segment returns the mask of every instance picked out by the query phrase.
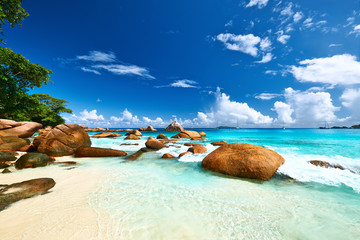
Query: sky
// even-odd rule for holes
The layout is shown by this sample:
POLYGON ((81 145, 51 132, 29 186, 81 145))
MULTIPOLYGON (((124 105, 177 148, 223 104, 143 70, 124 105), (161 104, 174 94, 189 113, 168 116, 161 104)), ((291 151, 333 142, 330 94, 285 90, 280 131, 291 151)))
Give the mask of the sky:
POLYGON ((104 127, 165 127, 175 119, 185 127, 215 127, 219 126, 260 127, 317 127, 324 126, 325 122, 331 125, 349 126, 360 123, 360 0, 296 0, 292 1, 278 0, 151 0, 70 0, 23 0, 23 6, 31 15, 23 21, 22 27, 5 28, 6 46, 23 55, 31 61, 52 70, 51 79, 53 83, 30 91, 49 94, 54 97, 68 100, 73 113, 63 115, 67 122, 104 127))

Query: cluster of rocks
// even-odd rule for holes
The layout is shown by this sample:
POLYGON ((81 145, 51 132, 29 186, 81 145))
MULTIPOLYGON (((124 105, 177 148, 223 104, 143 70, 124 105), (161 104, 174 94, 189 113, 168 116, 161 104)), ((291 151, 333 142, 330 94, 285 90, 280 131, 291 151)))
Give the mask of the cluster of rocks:
POLYGON ((360 124, 356 125, 354 125, 350 127, 344 126, 334 126, 330 128, 334 129, 360 129, 360 124))

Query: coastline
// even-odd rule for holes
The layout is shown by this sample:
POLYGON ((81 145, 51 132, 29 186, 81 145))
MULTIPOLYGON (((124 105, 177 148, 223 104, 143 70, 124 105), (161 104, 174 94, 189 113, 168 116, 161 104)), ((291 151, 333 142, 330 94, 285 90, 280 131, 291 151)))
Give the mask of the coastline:
MULTIPOLYGON (((45 168, 27 169, 9 174, 0 174, 0 182, 3 184, 9 184, 24 181, 30 179, 44 177, 51 177, 56 181, 56 185, 51 189, 49 193, 20 201, 13 204, 0 213, 2 221, 0 225, 1 239, 7 240, 24 239, 50 239, 54 240, 59 239, 94 239, 99 233, 100 224, 99 218, 104 219, 108 215, 99 209, 95 210, 89 203, 89 196, 99 189, 102 176, 106 176, 105 169, 85 166, 76 167, 68 170, 69 167, 62 167, 58 165, 53 165, 45 168)), ((73 160, 73 157, 64 157, 56 159, 63 161, 73 160)))

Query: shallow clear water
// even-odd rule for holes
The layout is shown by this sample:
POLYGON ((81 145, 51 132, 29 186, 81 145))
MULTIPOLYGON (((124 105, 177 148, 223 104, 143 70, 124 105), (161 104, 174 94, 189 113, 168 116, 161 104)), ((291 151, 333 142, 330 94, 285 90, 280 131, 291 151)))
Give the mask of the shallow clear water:
MULTIPOLYGON (((209 129, 196 129, 207 133, 208 141, 203 142, 208 149, 208 153, 196 155, 188 154, 179 159, 167 160, 160 159, 163 153, 171 153, 176 156, 188 149, 182 144, 189 140, 182 140, 157 152, 145 153, 138 161, 126 161, 121 158, 96 159, 87 163, 93 166, 98 165, 105 169, 106 173, 99 189, 89 197, 89 203, 94 207, 106 211, 112 219, 100 232, 100 238, 130 239, 360 239, 360 130, 280 129, 225 129, 221 130, 209 129), (271 180, 266 182, 232 178, 202 170, 200 166, 203 158, 216 148, 208 143, 222 140, 230 142, 244 142, 259 145, 277 151, 287 160, 271 180), (315 159, 343 165, 347 170, 329 169, 313 166, 307 162, 315 159)), ((127 141, 122 138, 108 139, 93 139, 93 146, 125 150, 130 154, 143 146, 148 136, 157 136, 160 132, 143 132, 144 137, 137 141, 127 141), (140 143, 136 146, 119 146, 124 142, 140 143)), ((161 132, 171 137, 175 132, 161 132)))

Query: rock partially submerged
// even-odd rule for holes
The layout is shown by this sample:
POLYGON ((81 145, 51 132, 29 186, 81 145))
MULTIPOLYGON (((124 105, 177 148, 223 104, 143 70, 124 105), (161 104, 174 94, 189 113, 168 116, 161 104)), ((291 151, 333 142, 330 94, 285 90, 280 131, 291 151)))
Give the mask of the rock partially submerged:
POLYGON ((236 177, 245 178, 264 180, 269 180, 274 175, 276 171, 285 161, 279 154, 274 151, 263 148, 255 145, 243 143, 233 143, 231 144, 225 144, 209 154, 203 159, 201 166, 206 169, 212 171, 236 177))
POLYGON ((199 132, 200 136, 202 137, 206 137, 206 133, 204 132, 199 132))
POLYGON ((160 157, 163 159, 170 159, 175 158, 172 154, 166 153, 162 155, 164 156, 160 157))
POLYGON ((225 141, 220 141, 216 142, 212 142, 211 144, 214 146, 221 146, 227 144, 229 144, 225 141))
POLYGON ((147 148, 157 150, 164 148, 167 148, 168 146, 153 138, 154 137, 149 137, 145 144, 147 148))
POLYGON ((97 134, 96 134, 91 137, 96 138, 110 138, 119 137, 123 136, 123 135, 113 132, 102 132, 97 134))
POLYGON ((134 130, 132 131, 127 133, 124 135, 128 135, 127 136, 132 134, 133 135, 138 136, 142 136, 141 132, 138 130, 134 130))
POLYGON ((3 162, 11 162, 16 160, 17 159, 15 155, 14 156, 13 152, 0 152, 0 163, 3 162))
POLYGON ((49 189, 53 188, 55 184, 54 180, 50 178, 40 178, 38 179, 34 179, 26 181, 5 186, 5 187, 0 190, 0 211, 4 210, 8 206, 13 203, 23 199, 29 198, 38 195, 47 193, 49 189))
POLYGON ((165 129, 165 131, 185 131, 183 127, 176 121, 174 121, 168 125, 165 129))
POLYGON ((188 149, 188 152, 190 152, 194 154, 199 154, 204 153, 208 150, 207 149, 205 146, 198 144, 200 145, 197 145, 193 146, 188 149))
POLYGON ((123 151, 119 150, 109 149, 104 148, 88 147, 79 147, 75 152, 75 157, 118 157, 122 157, 127 155, 127 153, 123 151))
POLYGON ((165 135, 161 133, 162 134, 160 134, 155 138, 160 139, 167 139, 169 138, 165 135))
POLYGON ((329 162, 318 160, 312 160, 308 162, 310 163, 310 164, 321 167, 328 168, 335 168, 343 170, 345 169, 344 167, 338 164, 330 164, 329 162))
POLYGON ((131 134, 129 135, 124 139, 127 140, 138 140, 141 138, 133 134, 131 134))
POLYGON ((34 122, 17 122, 12 120, 4 119, 0 119, 0 136, 11 136, 25 138, 31 137, 34 133, 42 127, 42 124, 34 122))
POLYGON ((33 145, 36 151, 46 154, 50 156, 59 156, 72 155, 78 147, 91 147, 91 141, 89 136, 82 127, 76 124, 63 124, 57 126, 49 131, 36 137, 33 143, 33 145))
POLYGON ((176 138, 177 135, 179 138, 183 138, 198 139, 202 139, 200 134, 198 132, 194 131, 183 131, 179 133, 172 137, 172 138, 176 138))
POLYGON ((141 148, 141 149, 131 155, 130 155, 125 159, 132 160, 136 160, 144 154, 144 153, 149 152, 156 151, 153 149, 145 148, 141 148))
POLYGON ((0 151, 14 151, 19 150, 23 147, 30 144, 30 143, 29 139, 25 139, 14 136, 3 136, 5 137, 0 137, 0 151))
POLYGON ((22 156, 16 161, 15 166, 17 169, 30 168, 43 167, 47 165, 51 161, 50 157, 45 154, 39 153, 28 153, 22 156))

